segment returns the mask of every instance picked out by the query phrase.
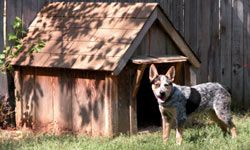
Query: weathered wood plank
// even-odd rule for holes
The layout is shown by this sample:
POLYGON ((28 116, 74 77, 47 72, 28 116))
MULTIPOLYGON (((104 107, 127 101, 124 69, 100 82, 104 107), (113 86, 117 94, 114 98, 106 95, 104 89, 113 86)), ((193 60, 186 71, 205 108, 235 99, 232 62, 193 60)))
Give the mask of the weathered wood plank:
POLYGON ((91 117, 92 121, 92 135, 95 136, 105 135, 105 113, 103 113, 105 110, 105 77, 103 76, 98 75, 94 74, 89 74, 90 79, 89 88, 91 94, 89 98, 90 98, 93 112, 91 117))
POLYGON ((130 104, 129 108, 130 114, 130 134, 134 134, 137 133, 138 128, 137 125, 137 98, 136 100, 137 93, 139 89, 140 83, 144 73, 144 71, 146 67, 146 66, 147 65, 143 64, 139 66, 138 67, 136 70, 135 76, 133 80, 134 80, 132 86, 132 95, 130 99, 130 104))
POLYGON ((174 26, 179 32, 182 35, 184 35, 184 12, 183 14, 184 10, 183 8, 184 6, 184 1, 182 0, 172 0, 171 7, 171 13, 172 11, 171 17, 172 15, 171 20, 174 26))
POLYGON ((62 131, 67 131, 72 129, 72 104, 73 84, 75 84, 75 80, 71 78, 71 77, 67 70, 59 70, 61 71, 57 71, 54 77, 52 77, 52 84, 53 90, 52 88, 53 94, 53 98, 54 120, 54 131, 55 133, 59 133, 62 131))
POLYGON ((196 59, 195 55, 194 55, 191 50, 190 52, 190 47, 187 46, 189 45, 187 45, 182 37, 183 36, 179 36, 178 32, 175 30, 171 24, 160 10, 157 10, 158 19, 161 23, 161 24, 166 31, 167 31, 169 35, 177 46, 181 51, 184 54, 188 57, 190 62, 196 67, 198 67, 200 66, 200 62, 196 59))
POLYGON ((131 87, 129 83, 131 83, 131 77, 130 73, 131 67, 127 67, 129 66, 127 65, 118 76, 118 109, 118 132, 120 133, 129 134, 130 128, 130 122, 129 109, 131 93, 131 87))
POLYGON ((118 84, 117 77, 115 76, 106 75, 105 80, 105 117, 106 127, 105 132, 106 135, 111 137, 117 135, 118 131, 118 84))
MULTIPOLYGON (((4 9, 4 1, 2 0, 0 2, 0 54, 3 50, 4 46, 4 37, 3 39, 4 35, 3 26, 4 25, 3 23, 4 19, 3 21, 4 9)), ((6 95, 7 93, 7 83, 6 76, 7 75, 0 73, 0 95, 6 95)))
POLYGON ((211 59, 209 58, 208 57, 208 53, 210 49, 211 41, 211 30, 209 25, 211 24, 211 1, 198 1, 198 40, 200 52, 200 58, 202 61, 202 63, 200 69, 200 77, 199 82, 204 82, 208 81, 208 59, 211 59))
MULTIPOLYGON (((165 31, 162 26, 158 23, 157 22, 152 25, 152 26, 149 30, 147 34, 149 37, 148 43, 149 47, 149 55, 152 56, 157 56, 168 55, 181 54, 181 53, 178 49, 176 45, 165 31)), ((143 52, 146 50, 142 50, 143 52)))
POLYGON ((73 131, 81 134, 81 133, 85 134, 90 135, 92 134, 92 130, 91 117, 93 112, 92 111, 91 99, 89 99, 90 91, 89 87, 88 86, 89 79, 87 73, 82 72, 78 72, 76 76, 76 81, 74 89, 74 94, 72 100, 72 113, 73 127, 73 131))
POLYGON ((129 59, 133 54, 136 49, 140 44, 140 43, 146 34, 149 29, 155 21, 157 17, 157 12, 159 11, 154 10, 151 15, 148 19, 143 27, 137 36, 137 37, 130 46, 127 51, 124 55, 122 59, 120 60, 119 64, 116 68, 113 73, 115 75, 119 74, 121 70, 126 64, 129 59))
POLYGON ((184 56, 173 56, 169 55, 171 56, 153 57, 139 57, 130 59, 132 60, 132 63, 139 64, 147 64, 162 63, 170 63, 179 62, 183 62, 187 61, 188 58, 184 56))
POLYGON ((21 88, 22 86, 21 93, 21 104, 22 122, 22 126, 26 128, 27 127, 32 127, 32 122, 35 118, 34 117, 34 97, 34 85, 35 81, 34 76, 34 70, 32 69, 27 68, 23 68, 22 71, 21 77, 22 79, 22 83, 21 88))
POLYGON ((14 73, 14 76, 15 88, 16 86, 15 91, 15 98, 16 106, 15 110, 16 126, 17 128, 21 128, 22 126, 22 118, 23 116, 22 109, 23 111, 22 106, 22 92, 21 94, 22 88, 22 81, 23 81, 21 77, 22 77, 21 74, 20 70, 16 70, 14 73))
POLYGON ((35 115, 34 123, 34 127, 37 129, 39 129, 47 131, 52 131, 53 129, 53 120, 54 116, 53 107, 53 94, 52 81, 53 77, 49 77, 51 72, 51 71, 39 69, 37 69, 39 68, 35 69, 35 76, 34 95, 34 107, 35 111, 34 115, 35 115))
POLYGON ((49 2, 49 0, 37 0, 37 11, 39 11, 44 5, 45 4, 49 2))
POLYGON ((244 84, 244 105, 245 109, 249 109, 250 107, 250 91, 249 93, 250 85, 250 81, 249 83, 250 77, 250 43, 250 9, 250 1, 248 0, 244 0, 244 26, 243 24, 244 32, 243 30, 244 36, 244 70, 244 80, 243 78, 244 84))
POLYGON ((4 37, 3 32, 3 23, 4 19, 3 21, 4 13, 4 1, 2 0, 0 2, 0 51, 1 53, 4 47, 4 42, 3 35, 4 37))
POLYGON ((244 63, 243 60, 243 0, 233 0, 232 2, 233 6, 232 15, 233 13, 232 20, 232 42, 231 40, 232 46, 232 92, 232 96, 233 100, 232 104, 235 106, 240 107, 238 108, 243 107, 243 68, 242 64, 244 63))
POLYGON ((25 28, 27 29, 29 26, 31 22, 35 17, 38 11, 38 1, 36 0, 23 0, 22 9, 22 19, 24 23, 25 28))
POLYGON ((207 61, 208 61, 208 80, 211 81, 216 82, 220 81, 220 72, 219 74, 220 68, 220 44, 219 46, 220 42, 219 35, 220 34, 219 29, 219 0, 214 0, 216 1, 211 1, 211 5, 210 9, 211 15, 210 29, 211 34, 210 39, 211 37, 210 49, 209 49, 207 61))
POLYGON ((11 32, 12 30, 12 25, 16 17, 22 18, 22 1, 24 0, 7 0, 7 15, 6 19, 7 23, 7 33, 11 32))
POLYGON ((231 46, 232 28, 232 0, 222 0, 221 3, 221 7, 220 11, 221 13, 220 18, 221 16, 220 27, 220 44, 221 58, 220 56, 221 61, 220 66, 221 64, 221 72, 220 70, 221 76, 221 83, 231 89, 231 72, 232 66, 231 54, 232 56, 231 50, 231 46))
POLYGON ((184 35, 185 39, 195 53, 198 57, 200 56, 198 46, 198 39, 197 35, 198 23, 198 11, 197 0, 184 0, 185 4, 184 10, 185 20, 185 27, 184 31, 185 31, 184 35))

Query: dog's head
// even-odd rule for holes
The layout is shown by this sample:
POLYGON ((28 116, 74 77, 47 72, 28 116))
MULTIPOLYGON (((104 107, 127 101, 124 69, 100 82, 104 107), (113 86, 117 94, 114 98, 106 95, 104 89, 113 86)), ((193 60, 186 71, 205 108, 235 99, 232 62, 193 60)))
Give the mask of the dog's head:
POLYGON ((157 70, 154 64, 153 63, 150 67, 149 73, 149 77, 152 87, 153 92, 158 101, 158 103, 162 103, 166 102, 171 93, 173 86, 172 82, 173 83, 175 75, 175 68, 174 66, 170 67, 166 74, 164 75, 159 75, 157 70))

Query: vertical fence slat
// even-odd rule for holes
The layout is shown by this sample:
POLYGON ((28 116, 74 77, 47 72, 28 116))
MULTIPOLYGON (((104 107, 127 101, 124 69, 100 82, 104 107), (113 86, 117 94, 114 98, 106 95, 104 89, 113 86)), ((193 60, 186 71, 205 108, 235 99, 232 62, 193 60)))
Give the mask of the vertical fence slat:
POLYGON ((232 25, 232 42, 231 40, 232 46, 232 89, 233 101, 233 105, 236 106, 242 107, 243 97, 243 50, 243 1, 241 0, 233 0, 233 8, 232 12, 233 16, 232 25))
MULTIPOLYGON (((2 52, 4 47, 3 30, 3 19, 4 5, 4 1, 2 0, 0 2, 0 52, 2 52)), ((7 86, 6 75, 1 73, 0 74, 0 95, 5 95, 7 92, 7 86)))
POLYGON ((7 33, 11 32, 12 30, 12 25, 15 19, 15 17, 20 17, 21 19, 22 13, 22 1, 24 0, 7 0, 7 18, 6 16, 7 22, 7 33))
POLYGON ((221 61, 220 66, 221 64, 221 71, 220 69, 221 76, 220 74, 221 81, 223 84, 231 89, 231 66, 232 63, 231 58, 231 36, 232 27, 231 29, 232 19, 232 0, 221 0, 220 15, 220 44, 221 58, 220 56, 221 61))
POLYGON ((183 35, 184 33, 184 13, 183 15, 184 8, 183 10, 184 5, 183 0, 175 0, 173 1, 172 2, 172 9, 171 7, 172 14, 172 18, 171 16, 172 20, 170 21, 172 21, 176 29, 183 35))
POLYGON ((244 104, 245 108, 250 108, 250 91, 249 93, 250 85, 250 81, 249 83, 250 77, 250 1, 248 0, 244 0, 244 104))
POLYGON ((4 46, 4 42, 3 39, 4 41, 3 36, 3 20, 4 6, 4 1, 2 0, 0 2, 0 52, 2 52, 4 46))
POLYGON ((185 22, 184 21, 185 27, 185 31, 184 36, 186 40, 191 47, 194 52, 198 55, 199 55, 198 51, 197 38, 197 26, 198 20, 197 15, 198 17, 197 10, 197 0, 185 0, 184 18, 185 22))
POLYGON ((220 69, 220 50, 219 43, 220 45, 219 36, 220 32, 219 31, 219 0, 213 0, 215 1, 211 1, 211 6, 210 10, 211 14, 211 18, 210 25, 209 25, 211 29, 211 36, 210 34, 211 41, 207 59, 208 63, 208 81, 220 81, 219 73, 218 73, 220 69))
POLYGON ((206 0, 204 1, 198 1, 198 45, 199 43, 198 48, 200 52, 201 50, 200 57, 201 61, 202 61, 200 69, 200 79, 197 81, 200 82, 206 82, 208 79, 208 54, 211 43, 211 36, 210 25, 209 27, 211 20, 211 1, 206 0))
POLYGON ((44 4, 49 2, 49 0, 37 0, 37 11, 39 11, 44 5, 44 4))
POLYGON ((38 11, 38 2, 35 0, 23 0, 22 9, 22 19, 24 23, 26 29, 27 28, 28 28, 29 25, 36 15, 38 11))

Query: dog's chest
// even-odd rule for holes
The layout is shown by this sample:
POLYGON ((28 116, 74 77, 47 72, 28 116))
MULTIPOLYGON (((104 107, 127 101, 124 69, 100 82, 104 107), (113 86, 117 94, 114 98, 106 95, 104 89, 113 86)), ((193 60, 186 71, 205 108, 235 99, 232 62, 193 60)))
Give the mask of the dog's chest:
POLYGON ((159 109, 162 115, 168 117, 168 118, 172 118, 176 117, 176 108, 174 107, 166 107, 159 105, 159 109))

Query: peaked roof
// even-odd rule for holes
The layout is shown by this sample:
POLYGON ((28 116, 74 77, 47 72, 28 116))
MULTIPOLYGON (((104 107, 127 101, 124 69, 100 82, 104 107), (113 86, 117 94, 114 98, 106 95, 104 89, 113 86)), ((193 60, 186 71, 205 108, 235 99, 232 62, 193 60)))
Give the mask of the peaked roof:
POLYGON ((19 55, 16 59, 12 61, 12 65, 19 66, 46 67, 70 68, 75 69, 113 71, 116 75, 121 71, 128 61, 146 33, 153 23, 158 19, 163 26, 163 27, 180 49, 188 58, 191 63, 197 67, 199 66, 199 61, 183 39, 174 28, 162 11, 157 3, 122 3, 78 2, 53 2, 43 7, 29 27, 27 36, 23 39, 24 47, 24 52, 19 55), (26 55, 31 47, 37 40, 42 40, 46 42, 44 48, 37 52, 30 55, 26 55))

